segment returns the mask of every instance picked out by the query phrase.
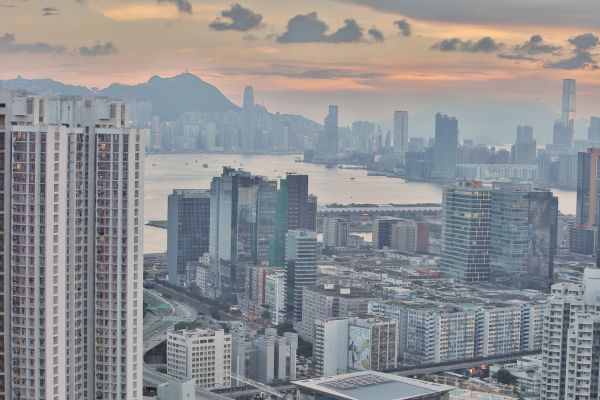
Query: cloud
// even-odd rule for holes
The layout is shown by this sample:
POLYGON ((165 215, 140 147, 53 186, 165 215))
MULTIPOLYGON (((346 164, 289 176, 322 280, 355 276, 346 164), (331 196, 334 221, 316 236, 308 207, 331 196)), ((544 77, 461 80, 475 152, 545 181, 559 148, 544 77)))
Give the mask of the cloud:
POLYGON ((374 27, 368 30, 368 33, 374 41, 379 42, 383 42, 384 40, 384 36, 382 32, 378 29, 374 27))
POLYGON ((520 45, 515 46, 513 49, 514 52, 518 54, 534 55, 547 54, 555 54, 559 53, 562 49, 562 47, 549 44, 545 43, 541 35, 537 34, 532 36, 529 40, 520 45))
POLYGON ((58 9, 53 7, 45 7, 43 8, 42 9, 42 16, 51 16, 58 15, 58 9))
POLYGON ((594 58, 590 51, 597 47, 600 42, 599 38, 595 35, 591 33, 585 33, 568 39, 568 41, 574 48, 572 52, 572 56, 567 58, 555 61, 549 61, 543 64, 544 68, 569 70, 584 69, 591 69, 596 70, 600 68, 594 58))
POLYGON ((281 43, 307 43, 311 42, 320 43, 343 43, 360 42, 364 40, 363 30, 354 19, 346 19, 343 26, 331 34, 327 34, 329 27, 325 22, 319 20, 316 11, 305 15, 297 15, 288 21, 287 30, 281 35, 277 37, 277 41, 281 43))
POLYGON ((518 61, 530 61, 534 62, 539 60, 533 57, 520 54, 519 54, 502 53, 497 55, 498 58, 502 59, 518 61))
POLYGON ((232 4, 230 8, 222 11, 219 17, 208 26, 214 30, 220 31, 227 30, 235 30, 244 32, 260 26, 263 18, 261 14, 256 13, 249 9, 244 7, 239 4, 232 4))
POLYGON ((112 42, 107 42, 103 44, 101 43, 97 43, 90 47, 79 47, 79 55, 87 57, 92 57, 115 54, 115 53, 119 52, 112 42))
POLYGON ((157 0, 158 4, 164 2, 176 5, 177 9, 182 13, 191 14, 192 12, 192 6, 189 0, 157 0))
POLYGON ((326 69, 313 69, 301 70, 294 66, 277 64, 276 65, 272 65, 270 70, 262 70, 251 73, 252 75, 261 76, 281 76, 290 78, 303 79, 330 80, 345 78, 358 79, 372 79, 384 77, 384 74, 372 72, 363 72, 340 68, 326 69))
POLYGON ((586 27, 597 29, 600 12, 600 2, 593 0, 501 0, 382 0, 336 0, 340 2, 363 5, 375 10, 392 14, 400 15, 407 18, 425 21, 463 24, 505 26, 511 27, 518 26, 526 27, 537 26, 544 26, 553 28, 562 27, 570 27, 577 28, 586 27))
POLYGON ((435 44, 430 48, 444 52, 460 52, 483 53, 491 53, 499 51, 504 45, 496 41, 490 37, 486 36, 477 41, 468 40, 464 40, 457 38, 446 39, 435 44))
POLYGON ((568 42, 576 47, 576 51, 586 51, 596 47, 599 43, 599 38, 595 35, 591 33, 585 33, 568 39, 568 42))
POLYGON ((53 45, 43 42, 27 43, 15 43, 15 36, 11 33, 6 33, 2 36, 0 36, 0 53, 6 54, 17 53, 46 54, 61 54, 65 52, 65 46, 53 45))
POLYGON ((401 35, 406 37, 410 37, 412 33, 412 29, 411 24, 405 19, 400 20, 394 21, 394 25, 396 25, 400 31, 401 35))

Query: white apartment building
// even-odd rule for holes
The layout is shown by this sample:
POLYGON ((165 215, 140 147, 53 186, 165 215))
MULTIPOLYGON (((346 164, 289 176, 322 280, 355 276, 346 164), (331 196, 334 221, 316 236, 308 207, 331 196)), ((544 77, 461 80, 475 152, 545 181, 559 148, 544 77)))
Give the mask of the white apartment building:
POLYGON ((331 376, 352 371, 369 370, 384 370, 397 367, 398 329, 398 321, 389 318, 362 316, 353 316, 345 318, 327 318, 315 320, 315 336, 314 351, 315 373, 319 376, 331 376))
POLYGON ((521 302, 497 304, 494 306, 468 305, 464 307, 419 300, 412 301, 382 302, 369 301, 368 314, 390 317, 399 321, 399 346, 398 351, 401 363, 412 365, 457 360, 527 351, 540 350, 542 341, 541 319, 545 304, 540 302, 521 302))
POLYGON ((196 383, 206 389, 226 388, 231 386, 231 371, 232 339, 230 334, 226 334, 223 330, 210 331, 199 329, 195 330, 184 330, 167 333, 167 375, 178 380, 195 379, 196 383))
POLYGON ((541 398, 551 400, 579 400, 598 399, 600 356, 600 269, 588 269, 584 271, 583 285, 567 283, 560 283, 552 286, 552 296, 549 301, 549 305, 544 314, 543 325, 542 376, 541 381, 541 398))
POLYGON ((143 166, 144 132, 127 127, 127 110, 124 103, 101 98, 75 97, 48 98, 20 93, 0 93, 0 132, 3 174, 3 219, 0 225, 4 266, 9 266, 3 273, 5 306, 10 305, 10 313, 4 314, 4 345, 5 397, 17 399, 136 399, 142 396, 142 282, 143 166))
POLYGON ((348 221, 342 218, 330 217, 325 217, 323 220, 323 242, 324 246, 332 248, 335 247, 348 247, 350 229, 348 221))
POLYGON ((285 322, 286 312, 286 275, 284 271, 266 275, 264 287, 265 295, 265 304, 271 314, 271 323, 275 326, 285 322))

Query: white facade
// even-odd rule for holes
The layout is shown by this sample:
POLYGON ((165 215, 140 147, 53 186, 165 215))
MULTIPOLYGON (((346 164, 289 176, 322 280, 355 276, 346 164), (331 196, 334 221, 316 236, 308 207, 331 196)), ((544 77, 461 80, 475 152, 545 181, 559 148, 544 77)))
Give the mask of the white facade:
POLYGON ((7 397, 22 399, 135 399, 141 397, 142 379, 142 282, 143 166, 144 132, 125 127, 128 114, 124 103, 99 98, 69 97, 51 99, 18 93, 0 95, 0 105, 4 104, 6 165, 13 173, 6 175, 5 206, 9 213, 3 227, 5 240, 12 245, 6 260, 11 269, 5 271, 4 282, 12 282, 6 293, 13 310, 3 326, 8 326, 5 361, 11 367, 6 378, 7 397))
POLYGON ((285 246, 286 280, 287 287, 286 292, 288 308, 293 310, 292 315, 293 321, 300 321, 302 318, 302 305, 303 287, 316 284, 317 268, 317 239, 316 232, 303 230, 292 230, 287 232, 285 246))
POLYGON ((265 284, 264 288, 265 292, 265 304, 268 308, 271 314, 271 323, 275 326, 285 322, 286 304, 286 279, 285 272, 276 272, 278 273, 270 274, 265 276, 265 284))
POLYGON ((327 247, 347 247, 349 240, 349 221, 342 218, 328 217, 323 218, 323 244, 327 247))
POLYGON ((600 365, 600 313, 599 304, 600 289, 599 284, 600 270, 589 269, 585 271, 583 285, 564 283, 552 285, 552 296, 549 301, 549 305, 544 314, 541 391, 541 398, 551 400, 585 400, 598 398, 598 386, 600 379, 598 372, 600 365))
POLYGON ((398 322, 392 319, 379 317, 359 317, 353 316, 346 318, 319 319, 315 321, 315 336, 314 351, 315 373, 320 376, 331 376, 351 371, 362 370, 385 370, 397 367, 398 329, 398 322))
POLYGON ((399 358, 405 364, 412 365, 457 360, 519 352, 540 350, 542 342, 542 314, 547 304, 540 302, 507 304, 494 307, 471 306, 463 307, 415 301, 399 302, 395 304, 371 301, 368 308, 369 314, 393 318, 399 321, 399 358))
POLYGON ((231 386, 231 334, 225 334, 223 330, 209 331, 198 329, 194 331, 185 330, 174 332, 169 332, 167 336, 167 375, 179 380, 195 379, 196 383, 206 389, 226 388, 231 386))

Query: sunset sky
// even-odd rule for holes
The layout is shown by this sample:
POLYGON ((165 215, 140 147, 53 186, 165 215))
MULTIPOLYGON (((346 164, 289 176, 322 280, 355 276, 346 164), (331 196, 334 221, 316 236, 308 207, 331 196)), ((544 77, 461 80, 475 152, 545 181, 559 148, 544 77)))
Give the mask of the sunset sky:
POLYGON ((188 70, 216 86, 235 102, 240 103, 244 85, 254 85, 257 100, 273 110, 302 113, 320 120, 328 103, 340 103, 342 119, 386 119, 394 109, 423 110, 443 97, 454 96, 470 101, 487 100, 502 102, 523 101, 541 104, 558 113, 562 78, 576 78, 578 86, 578 117, 585 118, 600 114, 600 46, 598 42, 600 6, 599 0, 247 0, 238 4, 227 1, 204 0, 0 0, 0 79, 10 79, 20 75, 27 78, 50 78, 68 83, 103 87, 113 82, 140 83, 153 75, 170 76, 188 70))

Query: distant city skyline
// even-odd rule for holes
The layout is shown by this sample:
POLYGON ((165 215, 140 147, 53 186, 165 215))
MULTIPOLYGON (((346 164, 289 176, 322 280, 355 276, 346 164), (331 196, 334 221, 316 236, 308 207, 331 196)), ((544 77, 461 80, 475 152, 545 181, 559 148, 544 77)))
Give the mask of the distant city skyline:
MULTIPOLYGON (((422 111, 449 97, 468 101, 487 100, 500 102, 498 111, 503 112, 503 102, 525 102, 544 107, 561 115, 560 95, 556 89, 564 78, 578 79, 578 116, 586 119, 593 115, 600 100, 600 80, 595 52, 598 46, 597 24, 589 16, 597 14, 599 5, 591 0, 577 0, 575 4, 557 3, 552 7, 511 1, 490 5, 489 12, 482 14, 472 0, 465 0, 450 10, 445 3, 423 6, 413 1, 354 0, 287 2, 283 4, 274 0, 249 0, 233 6, 224 0, 140 1, 57 0, 49 7, 31 2, 3 0, 0 4, 5 19, 0 34, 0 54, 7 55, 0 70, 0 79, 9 79, 21 75, 28 78, 51 78, 74 84, 103 87, 115 82, 131 84, 142 82, 154 75, 169 76, 188 70, 218 87, 237 104, 241 104, 244 86, 254 85, 257 102, 275 110, 299 113, 321 121, 323 108, 330 104, 340 105, 340 123, 345 124, 357 119, 390 120, 393 110, 422 111), (83 19, 87 29, 70 34, 83 19)), ((437 110, 455 115, 454 110, 437 110)))

